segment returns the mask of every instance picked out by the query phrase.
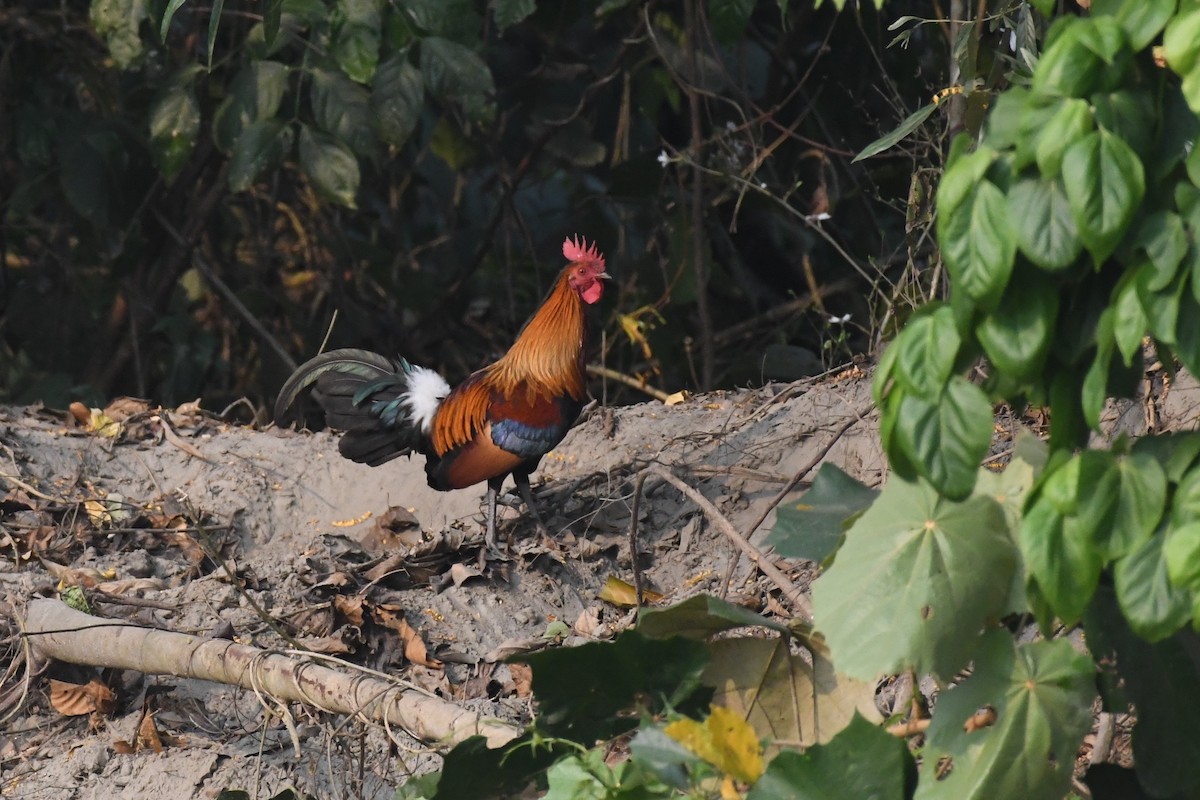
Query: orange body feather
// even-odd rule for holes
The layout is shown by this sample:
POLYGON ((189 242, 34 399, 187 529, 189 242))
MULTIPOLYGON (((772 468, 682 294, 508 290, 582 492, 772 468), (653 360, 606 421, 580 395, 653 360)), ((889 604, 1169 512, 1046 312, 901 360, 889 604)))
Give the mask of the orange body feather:
POLYGON ((506 355, 472 375, 443 400, 433 421, 432 450, 441 463, 431 464, 430 479, 447 488, 462 488, 513 470, 525 459, 494 444, 491 434, 491 424, 510 419, 539 428, 561 428, 560 439, 572 422, 586 394, 585 356, 586 320, 582 300, 569 283, 569 271, 564 271, 541 307, 526 324, 506 355))

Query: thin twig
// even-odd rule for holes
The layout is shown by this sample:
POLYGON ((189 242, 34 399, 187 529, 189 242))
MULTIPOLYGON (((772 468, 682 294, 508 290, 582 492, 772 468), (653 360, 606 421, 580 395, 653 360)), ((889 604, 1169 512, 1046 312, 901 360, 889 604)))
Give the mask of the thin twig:
POLYGON ((741 552, 746 554, 762 573, 782 590, 798 611, 798 616, 806 623, 812 623, 812 606, 809 600, 797 586, 756 547, 750 543, 706 497, 667 470, 655 464, 646 471, 660 477, 672 485, 697 504, 706 515, 734 544, 741 552))
POLYGON ((665 403, 670 399, 670 394, 651 386, 636 378, 603 366, 588 364, 586 368, 588 374, 597 377, 601 377, 617 381, 640 391, 665 403))
POLYGON ((886 732, 898 738, 905 738, 919 734, 924 733, 930 725, 932 720, 928 718, 922 718, 920 719, 912 719, 887 727, 886 732))

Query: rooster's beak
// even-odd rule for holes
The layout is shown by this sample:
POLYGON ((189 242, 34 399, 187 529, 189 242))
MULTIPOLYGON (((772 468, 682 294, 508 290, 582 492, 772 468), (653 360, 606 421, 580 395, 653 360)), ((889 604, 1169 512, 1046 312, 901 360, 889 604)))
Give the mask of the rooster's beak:
POLYGON ((600 279, 607 280, 611 280, 612 276, 607 272, 603 272, 595 276, 600 279))

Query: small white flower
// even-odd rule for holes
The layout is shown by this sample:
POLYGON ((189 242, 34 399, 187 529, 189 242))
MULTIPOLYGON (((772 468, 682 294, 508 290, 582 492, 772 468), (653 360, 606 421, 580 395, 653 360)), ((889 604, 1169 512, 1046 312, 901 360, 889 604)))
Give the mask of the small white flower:
POLYGON ((852 316, 851 313, 847 313, 839 317, 835 315, 828 318, 828 323, 831 325, 844 325, 850 321, 852 316))
POLYGON ((822 212, 817 214, 809 215, 805 218, 811 221, 825 221, 830 219, 831 215, 826 212, 822 212))
POLYGON ((760 182, 759 187, 760 189, 765 190, 767 189, 767 184, 764 182, 760 182))
POLYGON ((664 169, 670 161, 670 159, 666 151, 662 150, 658 156, 657 160, 664 169))
POLYGON ((724 124, 727 131, 732 132, 736 130, 736 125, 732 121, 728 121, 724 124))

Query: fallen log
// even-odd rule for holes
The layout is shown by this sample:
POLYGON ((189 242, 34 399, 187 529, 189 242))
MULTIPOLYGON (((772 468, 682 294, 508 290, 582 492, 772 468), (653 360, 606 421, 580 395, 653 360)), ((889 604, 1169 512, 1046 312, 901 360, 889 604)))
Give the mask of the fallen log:
POLYGON ((362 674, 352 674, 318 664, 300 655, 287 655, 220 639, 210 639, 90 616, 54 599, 36 598, 29 603, 25 631, 34 650, 44 657, 75 664, 122 669, 208 681, 248 688, 285 702, 300 702, 327 712, 360 716, 375 722, 396 726, 420 741, 448 748, 473 735, 483 735, 490 747, 498 747, 519 736, 519 728, 497 719, 484 717, 422 691, 362 674))

